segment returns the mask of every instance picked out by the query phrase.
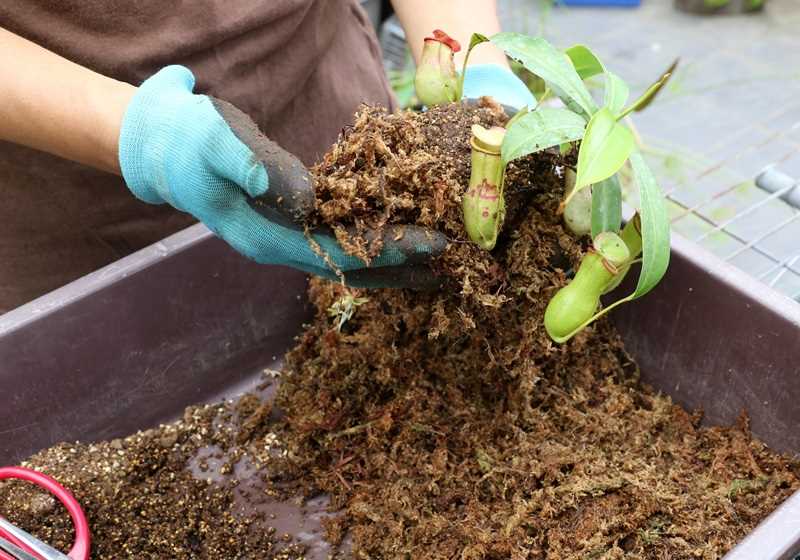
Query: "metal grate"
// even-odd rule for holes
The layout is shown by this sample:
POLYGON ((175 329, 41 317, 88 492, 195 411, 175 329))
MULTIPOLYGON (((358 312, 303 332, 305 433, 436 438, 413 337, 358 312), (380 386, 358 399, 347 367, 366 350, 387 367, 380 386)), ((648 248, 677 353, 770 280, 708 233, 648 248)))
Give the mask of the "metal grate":
MULTIPOLYGON (((682 221, 693 219, 705 224, 700 233, 686 236, 698 244, 706 246, 723 259, 738 265, 771 287, 778 288, 793 299, 800 300, 800 186, 795 178, 781 171, 780 167, 782 162, 800 153, 800 146, 793 146, 790 150, 767 165, 756 177, 752 184, 760 190, 760 194, 753 193, 752 200, 728 217, 720 218, 714 216, 713 207, 716 202, 740 189, 749 187, 750 181, 738 181, 694 203, 687 203, 678 195, 679 187, 668 189, 665 194, 673 207, 672 219, 673 227, 680 231, 682 221)), ((762 152, 774 142, 786 137, 790 131, 800 128, 800 120, 771 135, 759 144, 746 145, 731 156, 712 165, 694 176, 695 181, 720 175, 725 166, 756 150, 762 152)))
MULTIPOLYGON (((689 207, 667 195, 670 201, 684 210, 680 214, 672 219, 673 224, 690 215, 701 219, 711 227, 692 240, 701 245, 716 234, 724 234, 741 245, 721 257, 727 261, 732 261, 748 252, 753 252, 769 260, 770 264, 754 276, 774 287, 780 282, 787 282, 787 275, 800 282, 800 271, 795 266, 800 258, 800 238, 795 249, 787 248, 788 254, 764 247, 767 241, 797 222, 800 217, 796 200, 800 194, 800 188, 797 181, 773 167, 768 167, 755 179, 755 185, 770 193, 759 201, 738 212, 731 217, 718 222, 704 213, 704 208, 718 197, 711 197, 703 202, 689 207), (789 202, 792 207, 790 214, 775 223, 771 222, 761 223, 762 230, 751 236, 744 236, 735 232, 733 225, 751 216, 758 210, 779 199, 789 202)), ((787 289, 786 294, 795 299, 800 298, 800 289, 787 289)), ((719 194, 727 194, 733 188, 724 190, 719 194)))

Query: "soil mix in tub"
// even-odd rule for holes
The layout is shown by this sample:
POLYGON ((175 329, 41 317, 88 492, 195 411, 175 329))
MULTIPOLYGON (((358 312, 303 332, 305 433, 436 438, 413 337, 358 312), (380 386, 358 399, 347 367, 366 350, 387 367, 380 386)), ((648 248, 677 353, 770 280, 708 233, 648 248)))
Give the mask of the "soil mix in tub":
MULTIPOLYGON (((541 323, 548 300, 578 263, 587 245, 564 230, 556 211, 564 193, 560 169, 573 163, 554 152, 536 154, 509 165, 506 182, 507 216, 497 247, 489 253, 466 241, 461 220, 461 196, 469 180, 470 126, 503 124, 507 119, 500 108, 485 100, 478 106, 448 105, 422 113, 389 113, 366 107, 314 171, 317 178, 316 223, 333 226, 342 244, 367 260, 381 247, 358 233, 396 223, 414 223, 443 231, 452 241, 436 266, 446 280, 441 291, 349 290, 336 283, 312 279, 308 292, 317 314, 289 354, 275 402, 256 394, 214 406, 189 408, 181 421, 113 442, 60 445, 33 456, 29 462, 71 488, 88 512, 94 536, 94 558, 301 558, 302 547, 274 530, 270 514, 245 515, 251 505, 328 494, 334 514, 325 520, 328 540, 347 545, 342 557, 468 559, 719 558, 800 485, 800 463, 772 452, 750 435, 745 414, 734 427, 700 427, 701 412, 689 413, 639 382, 638 371, 610 323, 602 319, 560 347, 550 340, 541 323), (258 478, 259 493, 238 489, 242 477, 258 478)), ((68 518, 54 503, 23 484, 0 485, 3 515, 55 543, 69 545, 68 518)))

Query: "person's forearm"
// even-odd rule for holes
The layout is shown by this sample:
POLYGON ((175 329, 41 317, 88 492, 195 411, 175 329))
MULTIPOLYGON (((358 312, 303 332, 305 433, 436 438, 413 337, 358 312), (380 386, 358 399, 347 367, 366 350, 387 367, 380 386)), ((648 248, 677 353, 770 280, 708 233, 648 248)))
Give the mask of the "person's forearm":
POLYGON ((119 132, 125 109, 136 90, 132 85, 105 77, 69 61, 35 44, 0 28, 0 139, 24 145, 119 174, 118 145, 119 132))
MULTIPOLYGON (((463 48, 455 57, 456 67, 460 69, 472 33, 477 32, 490 36, 500 31, 500 25, 497 14, 496 0, 392 0, 392 4, 403 27, 415 61, 419 61, 425 37, 430 35, 433 29, 441 29, 460 42, 463 48)), ((501 50, 489 44, 478 46, 470 56, 469 64, 490 63, 507 65, 507 60, 501 50)))

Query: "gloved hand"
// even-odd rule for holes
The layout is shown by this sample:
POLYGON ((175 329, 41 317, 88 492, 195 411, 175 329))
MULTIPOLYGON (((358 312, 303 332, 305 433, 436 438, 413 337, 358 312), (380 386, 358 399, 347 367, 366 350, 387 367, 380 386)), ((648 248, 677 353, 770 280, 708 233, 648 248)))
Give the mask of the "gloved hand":
MULTIPOLYGON (((167 203, 194 216, 241 253, 260 263, 286 265, 335 280, 334 270, 311 247, 303 231, 303 220, 315 204, 312 183, 307 170, 299 161, 261 134, 251 119, 229 103, 193 93, 195 78, 186 67, 169 65, 143 83, 128 106, 123 121, 119 141, 119 159, 123 176, 132 193, 143 201, 154 204, 167 203)), ((312 236, 351 285, 363 287, 433 287, 437 282, 427 263, 444 250, 447 241, 442 234, 413 226, 398 226, 385 232, 383 250, 368 267, 358 258, 345 254, 333 237, 321 232, 312 236)))
POLYGON ((518 110, 526 106, 533 108, 536 104, 536 100, 528 88, 509 68, 496 64, 478 64, 467 67, 464 78, 463 93, 463 98, 478 98, 482 96, 491 96, 498 102, 518 110))

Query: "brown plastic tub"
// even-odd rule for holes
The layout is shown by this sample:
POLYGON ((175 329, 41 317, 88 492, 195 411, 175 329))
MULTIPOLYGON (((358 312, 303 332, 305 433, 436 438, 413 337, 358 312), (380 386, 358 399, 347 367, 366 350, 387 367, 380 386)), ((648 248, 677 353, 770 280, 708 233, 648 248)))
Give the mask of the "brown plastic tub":
MULTIPOLYGON (((193 227, 0 317, 0 385, 4 390, 0 414, 0 465, 14 463, 40 449, 65 440, 89 441, 118 437, 178 417, 186 405, 239 394, 255 385, 262 369, 279 367, 282 355, 311 314, 305 302, 305 276, 287 268, 259 266, 236 255, 202 226, 193 227)), ((732 423, 743 408, 749 410, 753 433, 779 451, 800 452, 800 305, 776 293, 678 236, 673 240, 673 259, 666 279, 651 295, 612 314, 642 370, 645 380, 690 409, 703 407, 707 423, 732 423)), ((728 560, 790 560, 800 553, 800 492, 789 499, 727 556, 728 560)), ((321 504, 303 516, 295 506, 275 504, 282 530, 296 533, 313 549, 312 557, 324 557, 326 548, 318 533, 321 504)))

